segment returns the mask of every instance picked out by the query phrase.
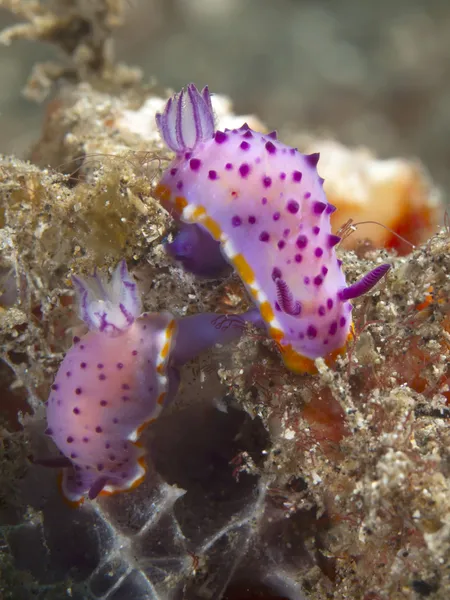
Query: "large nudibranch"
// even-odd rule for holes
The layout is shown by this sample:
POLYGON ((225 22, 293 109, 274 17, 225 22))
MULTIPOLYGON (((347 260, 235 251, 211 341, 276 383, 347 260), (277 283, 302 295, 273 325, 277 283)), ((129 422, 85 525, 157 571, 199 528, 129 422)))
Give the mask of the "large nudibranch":
POLYGON ((318 154, 305 155, 279 142, 275 132, 266 135, 253 131, 245 124, 238 130, 216 131, 209 90, 205 87, 200 93, 192 83, 168 101, 163 113, 157 115, 156 120, 162 139, 176 155, 156 189, 156 194, 165 208, 181 221, 181 240, 176 239, 168 249, 193 272, 209 274, 223 266, 222 254, 234 266, 257 304, 271 336, 277 343, 286 365, 295 372, 315 372, 314 360, 319 357, 333 357, 344 349, 352 328, 350 300, 367 292, 382 278, 389 268, 388 264, 380 265, 355 284, 347 288, 345 277, 335 251, 340 238, 331 233, 330 216, 336 208, 328 203, 323 190, 323 180, 317 173, 318 154), (208 231, 216 243, 209 239, 207 251, 201 247, 206 241, 208 231))
POLYGON ((177 368, 203 351, 218 343, 225 344, 239 337, 244 329, 245 321, 260 325, 260 314, 254 309, 240 316, 205 313, 176 320, 170 313, 141 313, 141 304, 136 283, 128 273, 126 264, 123 260, 116 269, 109 284, 97 275, 91 278, 73 278, 79 296, 81 317, 89 327, 89 332, 81 338, 74 337, 74 344, 65 356, 54 381, 47 405, 47 434, 51 436, 64 456, 38 463, 64 467, 62 485, 64 496, 73 503, 80 503, 87 494, 92 500, 99 494, 110 494, 136 487, 144 478, 146 469, 143 450, 138 441, 143 428, 158 417, 163 407, 176 393, 179 381, 177 368))

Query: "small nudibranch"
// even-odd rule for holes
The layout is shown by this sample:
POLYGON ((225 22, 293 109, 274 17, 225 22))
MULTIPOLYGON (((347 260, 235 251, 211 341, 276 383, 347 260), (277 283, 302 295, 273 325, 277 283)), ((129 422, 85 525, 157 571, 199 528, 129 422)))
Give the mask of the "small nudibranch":
POLYGON ((168 101, 163 113, 155 117, 163 141, 177 154, 154 191, 165 208, 181 221, 183 242, 170 245, 171 252, 194 272, 202 273, 202 256, 208 259, 207 273, 213 265, 221 266, 219 247, 228 262, 234 266, 258 306, 271 336, 277 343, 286 365, 295 372, 315 372, 314 360, 319 357, 331 358, 342 352, 352 331, 351 306, 349 300, 367 292, 380 280, 391 266, 384 264, 373 270, 358 283, 348 287, 334 248, 341 239, 331 233, 330 216, 336 208, 328 203, 323 188, 323 180, 317 173, 318 154, 305 155, 279 142, 275 132, 266 135, 253 131, 245 124, 238 130, 216 131, 209 90, 205 87, 200 93, 192 83, 168 101), (206 230, 218 244, 205 251, 201 249, 206 230))
POLYGON ((79 299, 81 316, 90 329, 82 338, 74 337, 74 344, 64 357, 53 384, 47 404, 47 432, 64 456, 35 462, 52 466, 63 466, 62 488, 64 496, 72 503, 81 503, 87 494, 91 500, 100 494, 109 494, 134 488, 143 480, 146 470, 144 451, 138 440, 143 429, 157 418, 164 406, 176 393, 179 381, 177 368, 217 343, 224 344, 240 337, 246 321, 259 326, 260 316, 255 309, 241 316, 204 313, 177 320, 169 313, 141 313, 141 304, 136 283, 128 273, 126 264, 123 260, 117 267, 109 284, 97 275, 91 278, 73 277, 79 299))

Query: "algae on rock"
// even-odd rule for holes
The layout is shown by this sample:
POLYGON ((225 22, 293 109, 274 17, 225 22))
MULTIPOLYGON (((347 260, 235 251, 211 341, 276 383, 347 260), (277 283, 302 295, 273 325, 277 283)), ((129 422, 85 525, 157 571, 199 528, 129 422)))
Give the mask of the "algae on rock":
MULTIPOLYGON (((167 159, 154 125, 154 114, 165 102, 155 87, 145 87, 106 60, 75 62, 92 42, 104 58, 113 14, 121 2, 59 4, 70 12, 54 17, 38 3, 30 3, 31 26, 6 35, 44 36, 42 19, 65 19, 65 25, 47 27, 48 38, 60 43, 72 20, 83 10, 90 34, 77 37, 66 49, 72 75, 48 105, 42 136, 31 152, 32 164, 4 156, 0 163, 0 349, 5 372, 0 373, 3 430, 0 469, 8 478, 0 499, 1 577, 0 589, 5 597, 106 598, 179 599, 235 597, 245 589, 298 599, 411 600, 422 596, 445 600, 450 592, 450 502, 449 364, 450 342, 450 233, 445 228, 411 253, 400 258, 384 250, 360 248, 357 254, 339 249, 348 280, 354 281, 380 260, 393 262, 393 270, 375 292, 355 303, 355 339, 333 369, 317 360, 318 376, 299 376, 286 371, 270 338, 250 329, 237 345, 213 351, 183 369, 179 399, 147 432, 144 441, 154 465, 145 483, 135 491, 91 503, 74 513, 59 498, 54 472, 28 462, 27 457, 51 450, 42 436, 44 405, 52 379, 73 335, 83 329, 76 315, 70 275, 111 268, 124 257, 142 289, 145 311, 169 310, 178 316, 203 311, 243 311, 251 303, 238 277, 232 274, 221 281, 201 280, 183 272, 164 252, 163 242, 176 228, 172 219, 152 197, 152 190, 167 159)), ((262 127, 254 118, 234 116, 225 99, 218 97, 215 105, 220 119, 262 127)), ((16 10, 27 3, 3 2, 16 10)))

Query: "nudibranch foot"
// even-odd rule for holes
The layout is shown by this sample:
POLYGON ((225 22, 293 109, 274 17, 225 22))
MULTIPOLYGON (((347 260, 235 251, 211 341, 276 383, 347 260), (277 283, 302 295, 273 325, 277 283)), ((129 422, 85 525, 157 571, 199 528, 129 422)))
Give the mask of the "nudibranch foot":
POLYGON ((165 248, 172 257, 182 263, 184 269, 196 275, 207 277, 219 277, 229 268, 229 264, 224 258, 220 247, 220 243, 212 238, 210 234, 201 227, 195 224, 181 224, 173 242, 166 244, 165 248))
MULTIPOLYGON (((99 495, 106 496, 132 489, 145 478, 146 468, 145 463, 142 458, 142 449, 128 441, 128 448, 127 453, 121 452, 122 457, 121 461, 111 461, 99 464, 95 466, 74 464, 63 470, 61 486, 64 497, 72 504, 78 505, 82 503, 86 496, 91 500, 96 499, 99 495)), ((120 452, 119 443, 112 443, 110 449, 110 456, 120 452)))
POLYGON ((61 456, 56 456, 54 457, 42 458, 38 459, 32 458, 31 461, 34 464, 46 467, 55 468, 60 468, 71 467, 72 463, 67 457, 61 456))

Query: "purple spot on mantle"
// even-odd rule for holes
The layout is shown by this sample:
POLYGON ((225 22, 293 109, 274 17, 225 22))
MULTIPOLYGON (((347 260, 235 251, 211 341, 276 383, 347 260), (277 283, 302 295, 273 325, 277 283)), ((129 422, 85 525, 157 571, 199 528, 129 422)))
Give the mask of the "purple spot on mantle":
POLYGON ((262 231, 259 237, 259 240, 263 242, 268 242, 270 238, 270 236, 268 232, 267 231, 262 231))
POLYGON ((319 286, 323 283, 323 279, 321 275, 319 275, 315 277, 313 281, 314 283, 314 285, 319 286))
POLYGON ((336 334, 337 330, 337 322, 335 321, 333 321, 330 326, 329 331, 329 335, 332 336, 336 334))
POLYGON ((316 327, 312 326, 314 325, 309 325, 306 332, 307 336, 309 339, 313 339, 317 337, 317 332, 318 334, 316 327))
POLYGON ((247 163, 243 163, 239 168, 239 172, 242 178, 246 178, 249 175, 250 171, 250 167, 247 163))
POLYGON ((293 200, 289 200, 287 204, 287 209, 291 214, 295 214, 298 212, 299 208, 299 204, 297 201, 293 200))
POLYGON ((199 159, 193 158, 195 159, 191 159, 189 163, 190 169, 193 171, 198 171, 201 165, 201 161, 199 159))
POLYGON ((300 171, 294 170, 292 174, 292 180, 295 182, 301 182, 302 178, 302 174, 300 171))
POLYGON ((242 223, 242 222, 241 218, 237 215, 236 215, 232 217, 231 222, 233 227, 237 227, 241 225, 242 223))
POLYGON ((299 235, 296 241, 296 244, 299 249, 302 249, 306 247, 308 242, 308 240, 306 236, 302 234, 303 235, 299 235))

